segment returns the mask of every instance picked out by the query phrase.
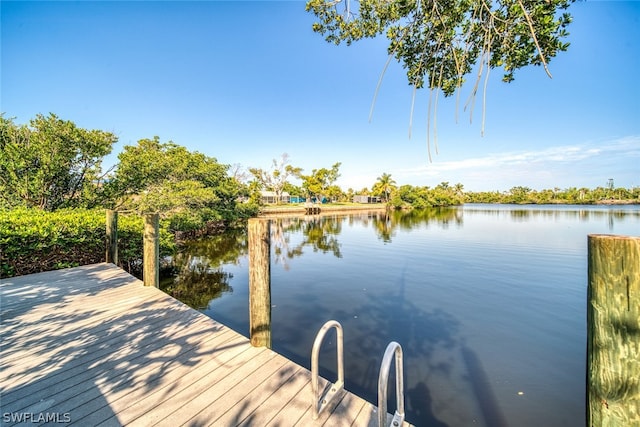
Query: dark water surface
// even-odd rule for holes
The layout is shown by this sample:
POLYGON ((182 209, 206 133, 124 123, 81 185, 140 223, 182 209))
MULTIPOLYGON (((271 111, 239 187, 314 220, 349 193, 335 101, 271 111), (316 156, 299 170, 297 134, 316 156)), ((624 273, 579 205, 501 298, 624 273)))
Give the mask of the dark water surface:
MULTIPOLYGON (((372 402, 377 402, 377 381, 381 358, 389 341, 399 341, 404 353, 406 419, 418 426, 454 427, 463 426, 584 426, 585 414, 587 234, 640 235, 640 207, 467 205, 463 207, 419 212, 273 219, 272 229, 272 329, 273 349, 308 368, 314 336, 323 323, 332 318, 343 324, 345 340, 345 387, 372 402)), ((248 265, 246 236, 239 232, 191 243, 186 252, 178 257, 180 274, 166 290, 192 306, 241 333, 248 336, 248 265)), ((321 353, 322 375, 335 380, 335 338, 331 331, 321 353)), ((395 407, 395 401, 388 403, 391 413, 395 407)))

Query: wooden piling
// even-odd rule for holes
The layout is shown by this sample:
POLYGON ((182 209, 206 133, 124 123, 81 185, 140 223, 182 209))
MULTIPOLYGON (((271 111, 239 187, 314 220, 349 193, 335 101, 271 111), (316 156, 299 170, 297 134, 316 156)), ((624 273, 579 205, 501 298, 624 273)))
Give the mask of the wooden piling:
POLYGON ((270 278, 270 221, 257 218, 253 218, 248 220, 249 275, 249 302, 250 324, 250 342, 255 347, 264 347, 271 348, 271 311, 270 278))
POLYGON ((143 282, 144 286, 152 286, 158 288, 159 286, 159 213, 152 213, 150 214, 144 214, 143 254, 143 282))
POLYGON ((116 265, 118 264, 117 232, 118 212, 113 210, 106 210, 106 236, 107 240, 106 245, 106 253, 105 257, 107 263, 112 263, 116 265))
POLYGON ((588 235, 587 355, 587 427, 627 426, 640 426, 640 237, 630 237, 606 235, 588 235))

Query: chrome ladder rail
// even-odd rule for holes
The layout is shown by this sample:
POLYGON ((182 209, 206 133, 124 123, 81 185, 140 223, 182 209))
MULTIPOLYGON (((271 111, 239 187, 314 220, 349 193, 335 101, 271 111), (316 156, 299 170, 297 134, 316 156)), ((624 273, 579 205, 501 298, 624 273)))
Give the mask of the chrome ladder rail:
POLYGON ((343 337, 343 330, 341 324, 334 320, 329 320, 322 326, 317 335, 312 348, 311 365, 311 380, 313 404, 313 420, 318 419, 320 412, 332 402, 332 400, 341 395, 344 388, 343 337), (332 384, 320 395, 319 386, 319 377, 318 368, 319 351, 326 334, 330 328, 336 328, 337 344, 337 358, 338 378, 336 382, 332 384))
POLYGON ((396 382, 396 409, 391 422, 391 427, 397 427, 403 424, 405 415, 404 406, 403 362, 403 355, 401 346, 393 340, 386 348, 381 365, 378 384, 378 423, 379 427, 387 427, 387 393, 389 374, 391 362, 395 354, 396 382))

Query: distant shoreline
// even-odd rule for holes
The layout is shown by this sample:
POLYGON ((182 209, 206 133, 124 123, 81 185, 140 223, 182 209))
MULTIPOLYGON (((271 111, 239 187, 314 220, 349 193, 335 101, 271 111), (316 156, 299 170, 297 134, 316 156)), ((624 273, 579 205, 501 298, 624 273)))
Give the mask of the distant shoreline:
MULTIPOLYGON (((359 212, 370 212, 385 211, 387 208, 386 204, 380 203, 379 204, 345 205, 315 205, 320 207, 322 213, 359 212)), ((305 205, 269 205, 261 208, 258 217, 267 217, 265 216, 292 214, 297 215, 305 213, 305 205)), ((554 205, 575 206, 582 205, 588 206, 603 205, 611 206, 620 205, 640 205, 640 200, 601 200, 590 203, 551 203, 554 205)), ((526 203, 524 204, 507 204, 512 206, 537 205, 539 204, 526 203)), ((503 203, 480 203, 483 204, 505 204, 503 203)), ((468 204, 475 204, 473 203, 465 203, 468 204)))
MULTIPOLYGON (((321 208, 321 214, 326 213, 355 212, 353 211, 370 212, 386 211, 387 207, 386 204, 379 204, 346 205, 315 205, 321 208)), ((305 213, 305 205, 300 205, 288 206, 268 206, 262 207, 258 216, 261 217, 276 215, 291 214, 299 215, 305 213)))
POLYGON ((600 205, 633 205, 637 204, 640 205, 640 200, 600 200, 602 201, 597 201, 593 204, 600 205))

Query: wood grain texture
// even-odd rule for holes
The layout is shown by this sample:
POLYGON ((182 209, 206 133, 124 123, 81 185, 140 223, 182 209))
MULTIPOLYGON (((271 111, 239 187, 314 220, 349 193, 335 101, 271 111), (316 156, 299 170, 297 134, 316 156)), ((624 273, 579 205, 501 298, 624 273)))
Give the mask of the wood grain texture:
POLYGON ((145 286, 159 287, 159 214, 155 213, 144 215, 143 255, 143 281, 145 286))
POLYGON ((117 229, 118 219, 118 211, 108 210, 106 212, 106 252, 105 259, 107 263, 118 264, 117 229))
POLYGON ((250 324, 250 336, 251 344, 255 346, 263 346, 271 348, 271 300, 270 277, 270 220, 258 219, 249 219, 248 227, 249 269, 249 302, 250 324))
POLYGON ((588 292, 587 315, 587 426, 640 426, 640 238, 608 235, 589 235, 588 240, 588 292))

